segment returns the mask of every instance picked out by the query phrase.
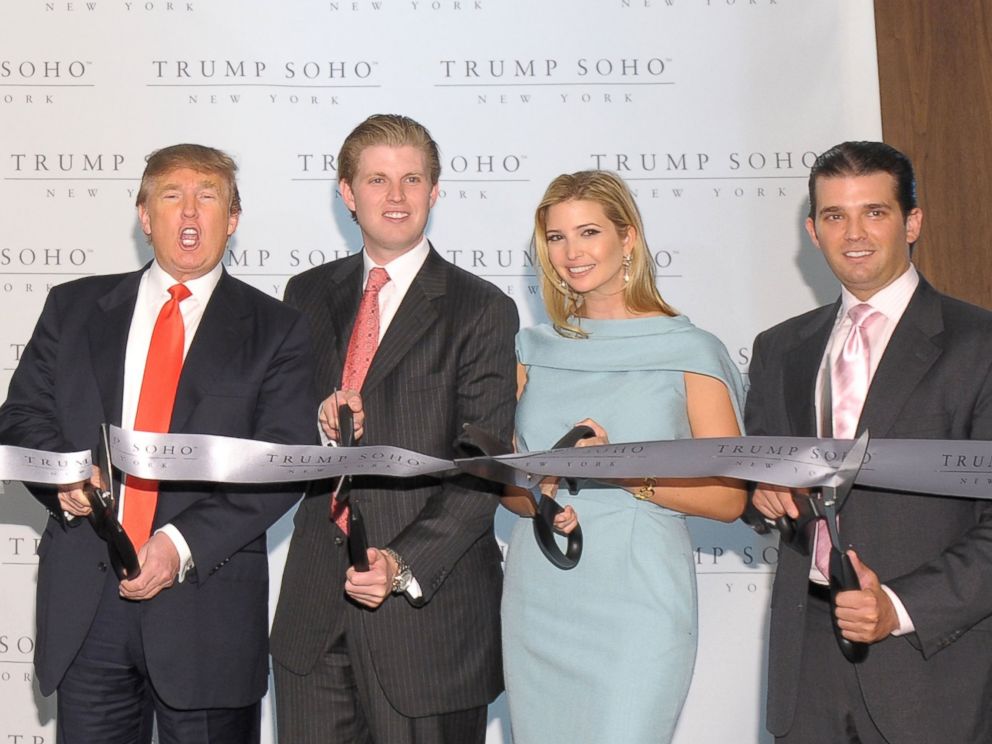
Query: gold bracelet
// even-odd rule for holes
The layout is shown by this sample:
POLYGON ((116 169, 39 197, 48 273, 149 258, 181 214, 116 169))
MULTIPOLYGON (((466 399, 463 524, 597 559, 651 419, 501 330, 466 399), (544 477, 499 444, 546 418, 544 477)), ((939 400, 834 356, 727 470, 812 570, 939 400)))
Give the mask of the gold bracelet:
POLYGON ((654 487, 656 483, 655 479, 650 477, 645 479, 643 485, 632 495, 639 500, 650 500, 654 495, 654 487))

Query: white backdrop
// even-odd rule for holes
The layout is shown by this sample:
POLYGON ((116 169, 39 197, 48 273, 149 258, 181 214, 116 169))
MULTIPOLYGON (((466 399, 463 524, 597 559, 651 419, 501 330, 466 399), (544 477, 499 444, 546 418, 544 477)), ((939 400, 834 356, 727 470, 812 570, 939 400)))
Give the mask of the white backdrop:
MULTIPOLYGON (((443 149, 442 191, 428 231, 443 256, 493 281, 517 301, 524 325, 542 320, 528 245, 533 209, 547 183, 560 172, 596 167, 618 170, 637 192, 665 298, 724 341, 744 373, 756 331, 834 297, 835 284, 800 229, 805 212, 805 179, 814 154, 843 139, 881 136, 872 0, 337 0, 3 0, 0 9, 0 386, 4 391, 50 286, 82 276, 134 269, 150 257, 132 207, 145 154, 164 145, 193 140, 225 149, 239 160, 245 213, 225 260, 230 271, 277 297, 292 274, 360 248, 360 238, 335 190, 337 149, 348 130, 372 112, 405 112, 428 126, 443 149)), ((762 742, 766 614, 777 548, 741 527, 697 523, 693 523, 700 591, 700 655, 677 741, 683 744, 762 742)), ((0 507, 0 742, 43 744, 54 741, 54 698, 41 699, 33 677, 35 551, 44 513, 18 484, 4 483, 0 507)), ((274 597, 290 528, 286 518, 271 533, 274 597)), ((510 741, 505 709, 501 700, 491 708, 490 742, 510 741)), ((506 535, 512 518, 501 512, 496 529, 506 535)), ((266 742, 274 740, 266 708, 266 742)))

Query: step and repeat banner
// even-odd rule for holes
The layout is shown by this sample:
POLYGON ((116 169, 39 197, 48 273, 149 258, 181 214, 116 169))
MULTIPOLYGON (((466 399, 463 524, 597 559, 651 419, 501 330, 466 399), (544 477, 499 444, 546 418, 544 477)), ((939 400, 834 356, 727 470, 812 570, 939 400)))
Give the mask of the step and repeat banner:
MULTIPOLYGON (((184 140, 222 147, 239 161, 244 215, 224 260, 230 272, 278 298, 292 275, 360 249, 360 236, 336 190, 336 154, 345 134, 372 112, 404 112, 428 126, 443 150, 441 191, 428 235, 445 258, 492 281, 517 302, 524 326, 543 321, 530 243, 533 210, 548 182, 559 173, 591 168, 615 170, 631 184, 643 213, 662 293, 673 305, 722 339, 745 374, 755 332, 835 297, 837 286, 804 234, 807 172, 816 154, 843 139, 877 139, 881 134, 872 0, 284 0, 3 0, 0 13, 0 389, 4 392, 51 286, 81 277, 136 269, 151 257, 132 206, 146 153, 184 140)), ((699 658, 676 741, 685 744, 768 742, 763 723, 767 613, 778 547, 743 527, 693 521, 700 603, 699 658)), ((46 515, 19 484, 6 482, 0 506, 0 743, 47 744, 54 741, 54 698, 41 698, 33 673, 36 548, 46 515)), ((292 523, 287 516, 270 532, 274 600, 292 523)), ((510 742, 509 722, 502 698, 491 707, 490 743, 510 742)), ((266 701, 264 742, 274 742, 272 709, 266 701)), ((501 511, 495 527, 506 537, 514 518, 501 511)))

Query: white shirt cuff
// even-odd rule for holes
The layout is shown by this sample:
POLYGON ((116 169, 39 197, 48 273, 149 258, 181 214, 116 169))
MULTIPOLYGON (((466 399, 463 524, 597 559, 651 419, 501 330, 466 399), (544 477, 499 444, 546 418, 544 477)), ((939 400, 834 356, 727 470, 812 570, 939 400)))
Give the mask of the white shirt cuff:
POLYGON ((895 593, 887 585, 880 585, 888 596, 893 605, 896 612, 899 623, 899 627, 890 634, 896 637, 915 632, 915 627, 904 605, 895 593))
POLYGON ((179 563, 180 567, 177 576, 177 581, 181 584, 184 580, 188 571, 194 567, 190 549, 185 539, 177 528, 170 523, 162 526, 156 533, 163 533, 171 540, 179 555, 179 563))
POLYGON ((319 416, 322 410, 323 404, 322 402, 318 407, 318 419, 317 426, 320 439, 322 446, 328 446, 330 443, 332 446, 336 446, 336 443, 327 436, 324 431, 319 422, 319 416))
POLYGON ((404 592, 412 599, 418 599, 422 598, 423 594, 421 587, 415 577, 411 577, 411 581, 404 592))

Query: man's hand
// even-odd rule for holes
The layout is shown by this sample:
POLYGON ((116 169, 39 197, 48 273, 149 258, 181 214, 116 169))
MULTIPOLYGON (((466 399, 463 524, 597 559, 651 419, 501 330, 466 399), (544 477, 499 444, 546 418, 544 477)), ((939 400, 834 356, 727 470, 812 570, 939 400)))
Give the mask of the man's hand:
POLYGON ((162 532, 153 535, 137 553, 138 560, 141 571, 136 579, 121 581, 120 586, 120 596, 133 600, 149 600, 164 589, 171 587, 174 583, 179 571, 179 555, 171 539, 162 532))
POLYGON ((844 637, 852 641, 872 643, 882 640, 900 627, 896 611, 888 595, 882 588, 875 572, 861 562, 855 551, 849 549, 848 554, 858 576, 862 589, 842 592, 838 593, 836 599, 836 615, 838 623, 844 637))
POLYGON ((101 477, 99 469, 94 465, 91 478, 88 483, 84 481, 61 485, 57 487, 60 506, 63 511, 76 517, 87 517, 92 511, 89 500, 85 492, 86 488, 91 486, 95 488, 101 488, 101 477))
POLYGON ((793 519, 798 519, 800 514, 795 502, 791 489, 781 486, 763 483, 759 483, 754 491, 752 502, 756 509, 765 517, 774 520, 786 514, 793 519))
POLYGON ((358 391, 350 390, 341 390, 326 398, 321 405, 318 419, 322 430, 327 437, 335 442, 341 442, 337 411, 340 406, 347 404, 353 412, 354 436, 355 441, 359 440, 364 432, 364 416, 362 399, 358 391))
POLYGON ((398 567, 394 559, 386 553, 376 548, 368 548, 367 553, 369 565, 369 572, 358 572, 352 567, 348 568, 345 589, 346 594, 360 604, 373 609, 377 608, 391 594, 393 580, 397 573, 398 567))

